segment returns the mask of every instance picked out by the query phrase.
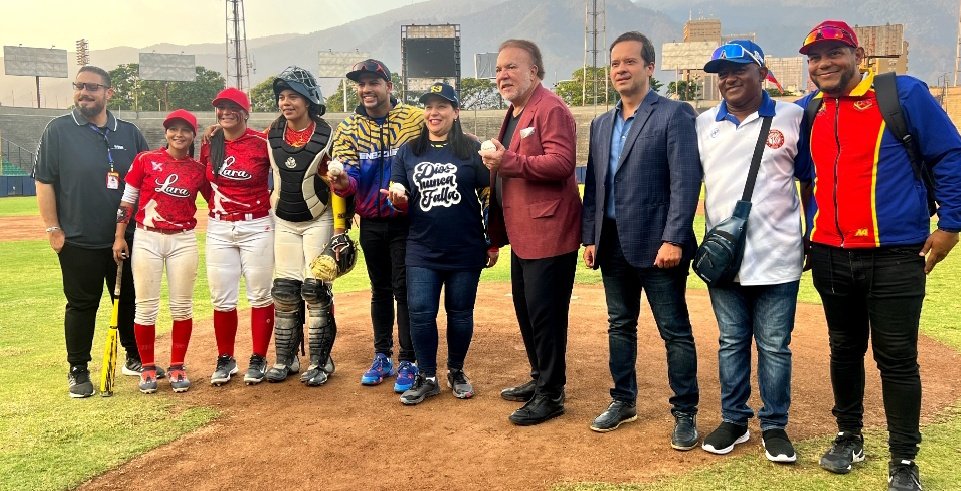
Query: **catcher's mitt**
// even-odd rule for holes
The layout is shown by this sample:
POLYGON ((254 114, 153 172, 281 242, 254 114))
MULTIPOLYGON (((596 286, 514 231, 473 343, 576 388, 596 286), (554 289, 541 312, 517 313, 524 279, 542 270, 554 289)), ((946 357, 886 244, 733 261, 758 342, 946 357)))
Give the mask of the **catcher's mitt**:
POLYGON ((345 232, 333 236, 320 255, 311 261, 310 266, 311 272, 315 278, 322 281, 329 282, 351 271, 356 264, 357 259, 356 244, 345 232))

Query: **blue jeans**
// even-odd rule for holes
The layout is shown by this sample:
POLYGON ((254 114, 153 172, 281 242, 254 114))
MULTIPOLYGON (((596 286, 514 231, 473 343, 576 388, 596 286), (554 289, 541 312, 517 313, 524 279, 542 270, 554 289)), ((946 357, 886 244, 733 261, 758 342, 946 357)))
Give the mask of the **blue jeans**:
POLYGON ((682 261, 679 266, 667 269, 655 268, 636 268, 627 262, 617 241, 608 241, 607 246, 602 240, 603 258, 600 264, 608 309, 610 366, 614 387, 610 392, 612 399, 634 403, 637 397, 636 369, 637 347, 637 328, 642 288, 645 292, 655 321, 666 348, 669 384, 674 393, 669 399, 673 412, 696 413, 699 399, 699 391, 696 378, 697 364, 695 345, 685 295, 689 261, 682 261))
POLYGON ((721 390, 721 412, 723 421, 745 426, 754 413, 747 403, 751 393, 751 351, 752 339, 756 342, 758 355, 758 386, 763 405, 758 412, 762 430, 787 427, 791 395, 792 354, 789 347, 794 326, 799 280, 781 284, 749 286, 736 284, 725 287, 709 287, 709 292, 719 329, 719 370, 721 390))
POLYGON ((411 266, 407 266, 406 275, 411 337, 419 369, 426 376, 435 376, 437 368, 438 331, 436 319, 438 313, 441 287, 444 286, 447 321, 448 368, 463 369, 465 359, 471 341, 473 329, 473 312, 479 278, 481 270, 451 271, 411 266))

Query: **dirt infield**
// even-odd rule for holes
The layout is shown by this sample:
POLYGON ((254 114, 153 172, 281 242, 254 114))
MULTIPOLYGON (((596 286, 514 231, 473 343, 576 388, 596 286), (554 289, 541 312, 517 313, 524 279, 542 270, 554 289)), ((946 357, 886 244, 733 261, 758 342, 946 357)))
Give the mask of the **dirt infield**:
MULTIPOLYGON (((161 489, 173 482, 186 489, 389 489, 544 489, 555 483, 588 481, 637 482, 690 470, 723 459, 699 450, 683 453, 669 449, 669 433, 673 422, 669 412, 664 348, 645 305, 639 329, 638 383, 641 393, 638 403, 639 420, 611 433, 601 434, 589 430, 590 420, 608 405, 610 378, 607 366, 606 308, 601 287, 576 286, 571 314, 567 415, 536 427, 515 427, 506 418, 518 404, 499 399, 498 389, 524 380, 528 367, 514 319, 508 284, 484 284, 478 301, 475 332, 466 368, 478 394, 471 400, 457 400, 447 390, 417 406, 403 407, 389 382, 377 387, 361 387, 359 378, 372 356, 368 293, 340 294, 337 298, 339 332, 333 353, 338 369, 325 386, 308 389, 296 381, 247 387, 237 380, 217 389, 207 383, 215 361, 215 345, 209 321, 197 325, 187 360, 195 387, 179 397, 189 404, 214 406, 223 416, 205 428, 148 453, 84 484, 81 489, 161 489)), ((826 331, 820 306, 800 305, 794 339, 794 396, 789 431, 796 440, 835 432, 830 411, 832 397, 829 380, 826 331)), ((701 392, 699 428, 704 434, 719 423, 716 325, 705 291, 690 291, 688 295, 697 343, 701 392)), ((929 415, 955 400, 953 382, 961 376, 960 354, 922 337, 920 361, 925 379, 924 414, 929 415)), ((878 376, 869 361, 865 423, 876 426, 883 422, 878 376)), ((756 421, 752 421, 752 440, 733 454, 753 454, 763 461, 756 421)), ((238 357, 243 371, 249 351, 249 334, 240 329, 238 357)), ((885 455, 884 441, 867 442, 870 455, 885 455)), ((160 359, 168 354, 169 338, 158 340, 160 359)), ((752 406, 759 407, 755 393, 752 406)))
MULTIPOLYGON (((44 225, 39 215, 28 215, 26 216, 14 216, 0 217, 0 241, 35 240, 46 239, 44 231, 44 225)), ((197 211, 196 217, 198 221, 196 229, 198 232, 205 231, 208 217, 206 207, 197 211)))

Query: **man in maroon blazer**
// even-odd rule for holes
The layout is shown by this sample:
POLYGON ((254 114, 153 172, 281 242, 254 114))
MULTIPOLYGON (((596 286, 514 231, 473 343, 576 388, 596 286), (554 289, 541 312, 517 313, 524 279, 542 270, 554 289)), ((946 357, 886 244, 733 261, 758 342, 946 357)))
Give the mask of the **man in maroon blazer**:
POLYGON ((503 399, 526 402, 509 416, 510 421, 519 425, 534 425, 563 414, 568 316, 580 238, 579 233, 582 207, 575 177, 575 122, 570 111, 561 99, 540 84, 545 72, 539 47, 529 41, 509 40, 500 45, 496 66, 496 79, 499 93, 511 103, 501 128, 499 138, 493 141, 496 149, 479 152, 491 173, 494 197, 489 210, 489 236, 495 246, 511 245, 511 276, 514 307, 531 368, 531 381, 501 391, 503 399))

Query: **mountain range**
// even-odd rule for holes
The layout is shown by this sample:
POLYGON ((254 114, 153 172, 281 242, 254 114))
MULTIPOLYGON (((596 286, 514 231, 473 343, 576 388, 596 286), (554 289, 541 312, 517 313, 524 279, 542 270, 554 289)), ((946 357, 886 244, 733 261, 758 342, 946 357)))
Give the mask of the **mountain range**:
MULTIPOLYGON (((500 42, 511 37, 535 40, 543 51, 547 85, 566 78, 585 61, 585 2, 581 0, 431 0, 373 15, 335 27, 304 34, 281 34, 248 40, 248 54, 255 68, 251 76, 253 85, 293 64, 316 70, 319 51, 356 51, 370 53, 398 72, 401 59, 401 24, 460 24, 462 76, 474 76, 474 53, 495 52, 500 42)), ((909 43, 909 72, 933 85, 944 73, 953 73, 959 7, 955 1, 866 0, 862 1, 828 0, 721 0, 714 1, 644 0, 606 0, 606 33, 599 37, 601 63, 607 45, 621 32, 637 29, 650 37, 659 52, 661 43, 682 41, 683 23, 690 18, 719 18, 724 33, 756 33, 756 39, 769 56, 794 56, 803 37, 811 27, 824 18, 842 18, 853 24, 868 25, 904 23, 905 38, 909 43)), ((136 63, 139 52, 194 54, 198 65, 223 72, 225 68, 225 48, 221 42, 189 45, 161 44, 141 48, 119 47, 91 50, 91 63, 110 69, 122 63, 136 63)), ((0 75, 0 104, 26 106, 35 105, 34 79, 0 75)), ((70 52, 69 79, 41 79, 44 107, 66 107, 71 103, 69 84, 76 69, 70 52)), ((656 71, 655 78, 673 80, 673 72, 656 71)), ((332 79, 323 82, 327 94, 338 81, 332 79)))

